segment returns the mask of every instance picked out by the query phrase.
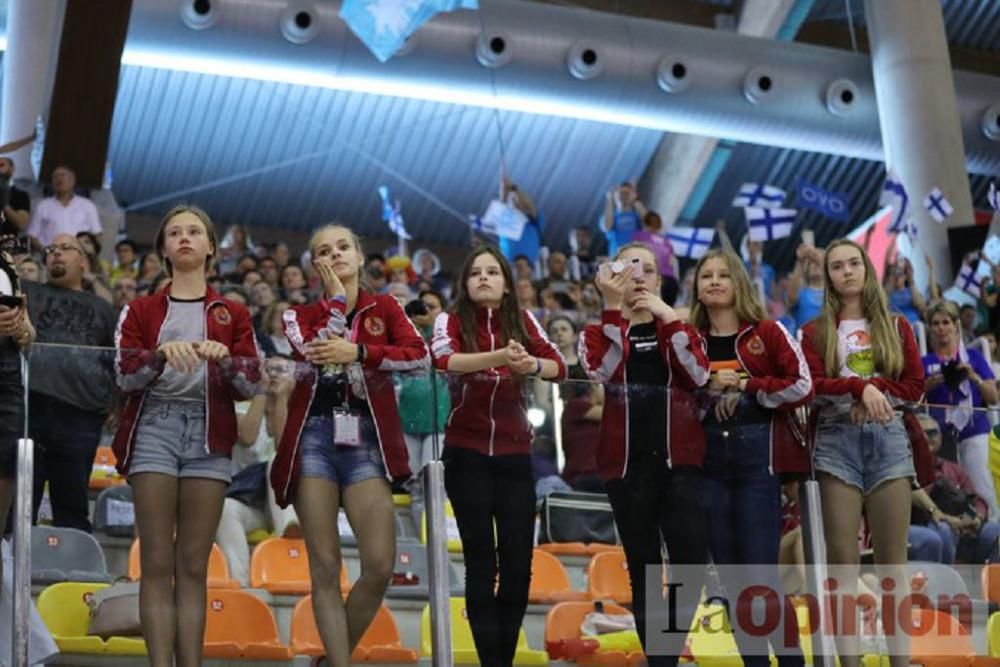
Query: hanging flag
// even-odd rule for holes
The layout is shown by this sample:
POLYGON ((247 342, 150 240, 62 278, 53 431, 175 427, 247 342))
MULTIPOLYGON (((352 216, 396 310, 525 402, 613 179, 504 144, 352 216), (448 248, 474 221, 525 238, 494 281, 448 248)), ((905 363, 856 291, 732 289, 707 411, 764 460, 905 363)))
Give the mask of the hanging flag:
POLYGON ((528 218, 519 210, 499 200, 492 200, 486 211, 482 216, 474 217, 470 216, 473 227, 479 231, 516 241, 521 239, 525 226, 528 222, 528 218))
POLYGON ((997 191, 995 183, 991 182, 990 185, 988 195, 988 201, 990 205, 996 212, 1000 212, 1000 193, 997 191))
POLYGON ((478 0, 344 0, 340 12, 340 16, 354 33, 382 63, 386 62, 403 46, 407 38, 437 13, 452 11, 459 9, 478 9, 478 0))
POLYGON ((794 225, 797 212, 795 209, 767 208, 745 207, 744 212, 749 228, 749 240, 765 242, 790 236, 794 225))
POLYGON ((786 192, 774 186, 755 183, 744 183, 741 187, 739 192, 732 202, 732 206, 738 208, 753 207, 768 208, 781 206, 785 200, 786 192))
POLYGON ((953 286, 976 299, 981 298, 981 283, 976 270, 971 264, 963 264, 953 286))
POLYGON ((898 233, 905 229, 908 210, 909 198, 901 180, 894 170, 888 170, 879 201, 879 207, 891 206, 893 210, 893 217, 889 227, 891 231, 898 233))
POLYGON ((799 206, 817 211, 829 218, 839 221, 848 221, 850 214, 850 204, 847 194, 830 192, 801 178, 797 178, 797 193, 796 200, 799 206))
POLYGON ((711 228, 679 227, 673 227, 668 231, 667 236, 678 256, 696 259, 700 259, 708 250, 715 236, 715 230, 711 228))
POLYGON ((378 192, 383 204, 382 218, 388 225, 391 231, 401 238, 407 240, 412 238, 405 229, 404 222, 399 201, 391 202, 387 186, 379 186, 378 192))
POLYGON ((953 214, 954 210, 939 188, 934 187, 924 200, 924 207, 935 221, 940 224, 953 214))

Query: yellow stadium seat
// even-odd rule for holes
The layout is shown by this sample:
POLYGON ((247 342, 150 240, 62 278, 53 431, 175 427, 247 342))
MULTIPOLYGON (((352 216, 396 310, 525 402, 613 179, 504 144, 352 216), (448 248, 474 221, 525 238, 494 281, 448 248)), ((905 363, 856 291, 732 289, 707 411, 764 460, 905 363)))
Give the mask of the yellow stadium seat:
MULTIPOLYGON (((230 578, 227 564, 223 553, 217 544, 213 544, 210 554, 208 566, 208 589, 240 589, 242 584, 230 578)), ((138 537, 133 542, 129 552, 128 565, 128 577, 135 582, 141 578, 141 563, 138 537)))
MULTIPOLYGON (((450 598, 452 649, 455 664, 479 665, 480 662, 467 617, 464 598, 450 598)), ((516 665, 547 665, 549 661, 546 651, 530 649, 523 627, 519 634, 514 663, 516 665)), ((421 646, 422 656, 432 657, 430 609, 428 605, 423 611, 421 622, 421 646)))
POLYGON ((257 529, 246 534, 248 544, 255 545, 275 536, 271 531, 264 529, 257 529))
POLYGON ((403 508, 404 507, 411 507, 411 495, 408 493, 404 493, 402 494, 393 494, 393 502, 395 507, 403 508))
POLYGON ((109 584, 95 583, 78 583, 70 582, 54 584, 43 590, 37 601, 37 609, 42 619, 62 653, 71 654, 108 654, 132 656, 143 656, 147 655, 145 641, 141 638, 113 637, 106 641, 99 637, 87 635, 89 620, 89 608, 87 601, 94 592, 106 588, 109 584))

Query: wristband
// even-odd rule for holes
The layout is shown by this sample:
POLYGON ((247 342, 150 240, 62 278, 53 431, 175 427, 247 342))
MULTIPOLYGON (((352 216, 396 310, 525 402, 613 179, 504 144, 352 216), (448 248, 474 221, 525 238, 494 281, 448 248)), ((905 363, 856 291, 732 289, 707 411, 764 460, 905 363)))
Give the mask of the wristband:
POLYGON ((358 350, 357 355, 357 363, 363 363, 365 355, 365 345, 360 343, 356 345, 358 350))
POLYGON ((536 370, 535 375, 539 377, 542 371, 542 362, 540 358, 536 358, 536 370))

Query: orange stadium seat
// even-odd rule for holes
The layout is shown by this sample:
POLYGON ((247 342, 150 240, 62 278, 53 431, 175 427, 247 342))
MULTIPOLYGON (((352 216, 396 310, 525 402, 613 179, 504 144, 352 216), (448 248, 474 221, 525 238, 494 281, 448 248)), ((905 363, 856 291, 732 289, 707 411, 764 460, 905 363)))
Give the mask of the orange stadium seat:
MULTIPOLYGON (((230 578, 227 564, 223 553, 217 544, 213 544, 208 563, 208 589, 240 589, 242 584, 230 578)), ((141 575, 139 540, 135 539, 129 551, 128 566, 128 577, 135 582, 140 579, 141 575)))

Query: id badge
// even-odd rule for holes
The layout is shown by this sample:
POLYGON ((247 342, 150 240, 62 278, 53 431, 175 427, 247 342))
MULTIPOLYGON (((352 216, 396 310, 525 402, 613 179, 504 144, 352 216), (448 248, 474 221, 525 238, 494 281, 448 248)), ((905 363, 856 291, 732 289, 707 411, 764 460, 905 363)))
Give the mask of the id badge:
POLYGON ((334 444, 340 446, 347 446, 356 447, 361 444, 360 423, 360 416, 340 409, 333 411, 334 433, 334 444))

